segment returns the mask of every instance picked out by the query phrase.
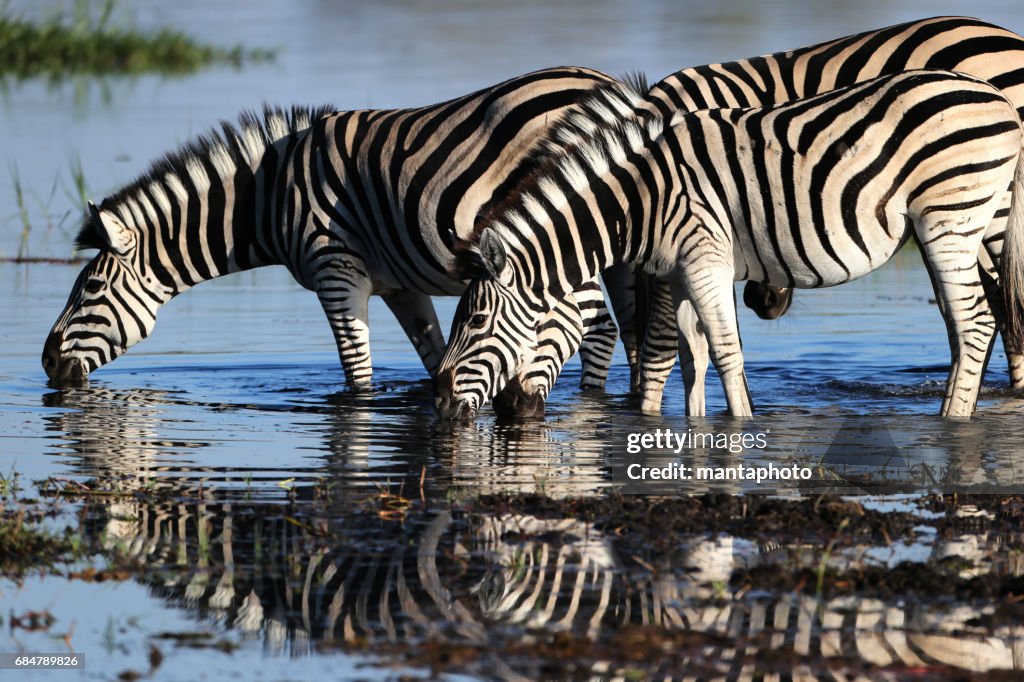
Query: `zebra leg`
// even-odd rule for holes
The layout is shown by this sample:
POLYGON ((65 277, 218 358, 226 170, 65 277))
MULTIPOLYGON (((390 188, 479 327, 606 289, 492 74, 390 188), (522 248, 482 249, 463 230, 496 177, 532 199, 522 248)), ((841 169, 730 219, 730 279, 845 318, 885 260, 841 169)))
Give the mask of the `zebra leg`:
POLYGON ((686 398, 686 416, 706 416, 705 398, 705 381, 709 358, 709 345, 702 326, 694 308, 688 300, 684 300, 677 306, 675 314, 678 330, 678 347, 683 381, 686 398))
MULTIPOLYGON (((582 339, 579 348, 582 370, 580 388, 584 390, 600 390, 604 389, 618 337, 618 329, 605 303, 605 298, 598 280, 594 279, 584 284, 573 293, 580 312, 582 328, 582 339)), ((558 366, 555 376, 560 372, 562 366, 558 366)), ((567 338, 565 345, 569 346, 567 338)))
MULTIPOLYGON (((1021 350, 1013 348, 1007 343, 1006 336, 1003 332, 1005 328, 1005 314, 1001 286, 999 280, 999 270, 996 260, 1001 254, 1002 232, 998 236, 998 251, 994 250, 994 246, 986 239, 985 246, 979 253, 979 260, 978 269, 988 303, 994 316, 997 329, 1000 331, 1006 356, 1011 387, 1019 391, 1024 389, 1024 355, 1021 350)), ((990 343, 994 344, 994 336, 990 343)))
POLYGON ((641 373, 640 350, 644 335, 641 325, 645 325, 647 321, 646 296, 642 296, 641 286, 647 282, 648 277, 644 275, 635 275, 632 265, 618 264, 604 271, 601 276, 610 300, 630 369, 630 391, 637 394, 640 390, 640 377, 641 373), (638 302, 646 305, 641 305, 639 311, 637 306, 638 302))
POLYGON ((1024 390, 1024 349, 1014 348, 1007 344, 1004 332, 1005 326, 1005 313, 1003 305, 1003 294, 1000 282, 1000 268, 1008 217, 1012 203, 1013 185, 1011 184, 1009 191, 1004 195, 996 214, 986 231, 983 240, 983 247, 979 252, 979 266, 988 301, 996 320, 997 327, 1003 340, 1004 351, 1006 356, 1011 387, 1018 391, 1024 390))
POLYGON ((369 335, 368 302, 372 287, 365 265, 362 261, 352 261, 335 268, 341 275, 327 275, 317 285, 315 291, 331 326, 348 386, 355 389, 368 389, 371 383, 372 375, 369 335))
POLYGON ((995 332, 995 318, 980 284, 973 286, 947 280, 940 280, 942 286, 937 288, 936 295, 945 297, 948 313, 945 317, 951 352, 951 366, 941 412, 943 417, 971 417, 976 407, 982 378, 989 359, 995 332))
POLYGON ((641 411, 646 413, 659 414, 662 406, 664 387, 675 364, 677 352, 682 347, 674 320, 675 314, 671 289, 665 281, 658 281, 653 293, 650 318, 643 340, 640 362, 640 390, 642 398, 641 411))
POLYGON ((744 370, 744 363, 738 328, 733 282, 733 269, 723 264, 729 256, 715 252, 725 248, 722 244, 705 242, 706 248, 692 248, 688 250, 692 261, 682 264, 682 286, 673 286, 673 295, 677 309, 688 299, 692 304, 700 324, 706 333, 710 356, 722 381, 729 411, 732 416, 744 417, 752 415, 752 406, 744 370))
POLYGON ((1024 391, 1024 354, 1019 349, 1015 349, 1008 345, 1004 335, 1003 339, 1004 347, 1004 351, 1007 361, 1011 387, 1016 391, 1024 391))
POLYGON ((400 324, 419 355, 424 366, 431 378, 435 377, 445 348, 444 338, 441 332, 435 309, 429 296, 419 292, 405 290, 382 294, 383 299, 400 324))
POLYGON ((519 419, 543 417, 544 405, 551 387, 565 363, 580 347, 583 333, 580 311, 574 296, 569 296, 554 307, 542 320, 538 328, 538 345, 534 358, 490 401, 498 417, 519 419))
POLYGON ((991 350, 996 327, 996 320, 977 267, 962 267, 961 259, 950 256, 959 250, 944 240, 927 241, 918 237, 918 241, 947 330, 951 356, 951 365, 941 412, 944 417, 970 417, 975 410, 981 383, 991 350))
POLYGON ((681 291, 673 292, 677 285, 669 286, 668 282, 661 282, 654 297, 651 319, 644 341, 641 365, 642 411, 655 414, 660 413, 664 386, 674 365, 677 352, 679 357, 686 399, 686 416, 705 416, 705 380, 708 361, 708 344, 699 320, 693 307, 681 291), (677 308, 672 304, 675 299, 681 301, 677 308))

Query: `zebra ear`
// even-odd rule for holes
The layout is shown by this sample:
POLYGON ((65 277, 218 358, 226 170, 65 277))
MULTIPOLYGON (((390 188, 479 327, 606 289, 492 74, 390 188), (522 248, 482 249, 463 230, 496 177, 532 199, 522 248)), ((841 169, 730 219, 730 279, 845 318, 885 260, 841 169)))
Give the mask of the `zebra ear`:
POLYGON ((485 230, 481 236, 479 246, 480 254, 485 268, 491 277, 504 286, 509 286, 512 282, 512 270, 508 262, 504 245, 492 230, 485 230))
POLYGON ((109 212, 104 212, 97 208, 91 200, 88 204, 90 216, 98 234, 110 250, 119 255, 126 255, 135 245, 135 235, 116 216, 109 212))

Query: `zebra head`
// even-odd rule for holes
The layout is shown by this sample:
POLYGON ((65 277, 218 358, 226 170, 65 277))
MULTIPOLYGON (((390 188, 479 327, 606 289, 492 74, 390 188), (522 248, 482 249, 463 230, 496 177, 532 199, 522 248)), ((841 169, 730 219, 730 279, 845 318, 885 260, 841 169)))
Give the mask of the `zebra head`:
POLYGON ((442 418, 472 419, 483 404, 493 398, 536 353, 538 336, 537 327, 545 308, 524 284, 506 253, 505 246, 492 230, 484 230, 478 248, 471 248, 469 271, 480 273, 470 284, 464 293, 454 315, 449 342, 435 381, 435 404, 442 418))
POLYGON ((99 248, 100 252, 83 268, 73 287, 66 305, 46 339, 42 356, 42 365, 52 384, 59 386, 72 386, 86 383, 89 373, 113 360, 139 341, 147 337, 154 328, 157 309, 170 298, 170 290, 157 280, 151 268, 144 268, 137 234, 111 211, 99 209, 90 202, 89 217, 76 242, 80 248, 99 248))

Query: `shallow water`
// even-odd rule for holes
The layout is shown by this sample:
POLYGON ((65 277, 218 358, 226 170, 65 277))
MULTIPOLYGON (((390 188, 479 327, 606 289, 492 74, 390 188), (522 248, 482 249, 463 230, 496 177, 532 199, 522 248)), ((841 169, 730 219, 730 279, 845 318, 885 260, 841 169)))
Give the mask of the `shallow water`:
MULTIPOLYGON (((635 669, 597 657, 585 671, 559 668, 559 651, 487 657, 487 648, 549 645, 558 631, 615 644, 639 626, 705 638, 673 641, 681 659, 652 660, 641 676, 706 667, 711 677, 746 669, 741 657, 783 644, 805 660, 779 664, 812 675, 881 665, 893 679, 967 669, 1024 668, 1024 634, 993 617, 993 599, 813 598, 730 583, 730 576, 763 564, 783 573, 819 563, 831 536, 771 538, 722 530, 680 533, 644 548, 624 547, 612 527, 572 518, 539 519, 533 510, 472 511, 483 493, 544 493, 558 499, 618 490, 630 436, 659 430, 765 434, 764 449, 685 448, 678 457, 650 451, 653 462, 713 467, 795 463, 830 477, 827 490, 891 493, 952 470, 957 482, 1009 490, 1024 478, 1019 419, 1024 402, 1009 391, 1002 350, 994 351, 977 415, 966 423, 938 419, 949 355, 945 332, 917 253, 910 251, 863 280, 835 289, 802 293, 785 319, 767 324, 741 311, 749 381, 758 416, 745 422, 727 419, 720 384, 710 375, 707 420, 686 420, 678 372, 669 380, 663 418, 642 416, 627 395, 628 373, 620 353, 604 395, 581 395, 575 359, 554 390, 543 422, 498 424, 488 410, 471 427, 441 424, 432 415, 430 386, 407 341, 379 300, 371 304, 374 390, 356 394, 345 389, 330 333, 316 299, 280 268, 249 272, 202 285, 163 310, 153 336, 95 375, 87 389, 49 389, 38 357, 79 268, 68 265, 0 265, 0 476, 16 472, 29 497, 76 484, 102 492, 56 502, 52 526, 71 525, 95 549, 94 566, 128 566, 130 578, 99 583, 55 577, 0 581, 1 616, 47 608, 58 620, 44 632, 4 628, 0 651, 60 649, 59 634, 89 658, 85 678, 109 678, 129 669, 147 673, 149 646, 164 652, 156 678, 394 677, 453 669, 477 676, 555 676, 635 669), (440 664, 436 644, 470 646, 477 658, 440 664), (381 666, 381 657, 396 657, 410 668, 381 666)), ((96 198, 131 180, 153 158, 221 119, 262 103, 334 103, 340 107, 413 106, 451 97, 529 70, 560 63, 584 64, 615 74, 640 67, 653 78, 686 65, 772 51, 958 8, 927 3, 796 4, 727 2, 699 12, 675 2, 571 4, 381 3, 358 9, 335 3, 249 3, 243 17, 219 4, 138 2, 130 10, 143 25, 176 24, 219 42, 283 46, 279 63, 239 71, 215 70, 185 79, 111 79, 60 84, 5 84, 0 155, 16 168, 29 193, 30 255, 66 256, 74 229, 65 171, 69 158, 81 157, 96 198)), ((908 497, 872 497, 871 507, 920 517, 920 529, 899 541, 863 540, 832 554, 833 565, 940 566, 951 555, 967 557, 977 573, 1009 580, 1021 574, 1019 533, 945 527, 908 497)), ((0 182, 0 252, 17 253, 20 231, 9 183, 0 182)), ((794 498, 824 490, 727 480, 709 488, 728 493, 782 492, 794 498)), ((971 9, 988 20, 1022 29, 1016 4, 992 2, 971 9)), ((691 481, 660 489, 674 497, 709 489, 691 481)), ((436 300, 446 325, 456 301, 436 300)), ((31 679, 68 679, 68 673, 37 673, 31 679)))
MULTIPOLYGON (((778 323, 742 320, 758 417, 745 421, 728 419, 718 383, 709 381, 707 420, 686 420, 678 375, 671 378, 663 418, 642 416, 625 393, 629 376, 620 357, 604 396, 582 395, 573 387, 580 370, 574 362, 553 392, 545 421, 502 425, 487 411, 470 427, 441 423, 432 415, 430 385, 385 309, 374 309, 375 390, 360 394, 346 390, 316 298, 293 284, 284 271, 264 270, 203 285, 167 306, 152 337, 95 375, 87 389, 48 389, 36 356, 64 292, 49 282, 72 282, 76 269, 58 265, 2 266, 7 290, 34 293, 4 299, 5 351, 0 361, 0 472, 18 471, 24 481, 50 479, 43 489, 79 484, 108 493, 65 500, 55 525, 71 523, 97 552, 94 565, 131 565, 131 580, 106 587, 55 578, 3 586, 14 614, 44 605, 59 619, 48 635, 74 624, 74 646, 89 653, 88 677, 146 668, 149 646, 163 651, 166 674, 203 668, 215 679, 239 668, 266 680, 289 677, 288 660, 306 676, 342 665, 342 677, 396 677, 402 671, 366 663, 381 655, 410 663, 409 673, 431 666, 485 676, 536 677, 556 664, 545 655, 500 654, 498 662, 479 652, 513 650, 563 630, 588 642, 646 626, 678 638, 678 657, 644 667, 644 675, 685 671, 696 661, 711 667, 743 640, 750 656, 779 636, 801 656, 806 674, 848 669, 850 626, 863 659, 878 665, 905 665, 888 647, 896 636, 937 670, 1017 668, 1024 633, 1003 627, 966 627, 992 609, 967 600, 951 613, 948 601, 907 608, 878 598, 800 598, 773 591, 736 592, 727 608, 713 587, 764 559, 790 570, 819 564, 822 544, 790 541, 762 556, 765 540, 720 533, 675 534, 669 548, 652 548, 640 560, 616 547, 617 538, 578 519, 540 520, 528 513, 497 514, 460 512, 481 494, 517 492, 586 498, 621 484, 629 434, 663 429, 766 434, 768 448, 735 454, 721 448, 695 448, 646 460, 719 468, 761 464, 821 465, 838 479, 812 487, 782 487, 784 494, 838 491, 900 492, 850 475, 917 467, 964 470, 957 480, 1020 488, 1019 399, 1008 394, 1002 354, 996 352, 977 417, 966 423, 938 419, 947 352, 936 307, 928 303, 928 278, 911 252, 876 274, 840 289, 803 296, 795 313, 778 323), (470 662, 438 664, 437 643, 476 652, 470 662), (745 630, 748 623, 776 623, 775 635, 745 630), (243 652, 260 652, 267 665, 241 663, 243 652), (897 315, 904 331, 894 338, 891 329, 897 315), (842 432, 853 444, 836 450, 842 432), (857 612, 856 628, 842 613, 857 612)), ((987 532, 950 537, 923 526, 917 537, 895 545, 861 543, 836 557, 845 566, 941 565, 942 556, 968 556, 988 580, 1018 573, 1007 565, 1021 539, 987 532)), ((762 493, 776 489, 766 483, 728 481, 710 486, 715 492, 762 493)), ((673 482, 655 490, 674 497, 709 490, 705 484, 673 482)), ((15 632, 8 645, 38 650, 50 640, 15 632)), ((444 301, 442 315, 449 318, 454 301, 444 301)))
MULTIPOLYGON (((551 396, 545 421, 515 425, 500 424, 487 410, 469 427, 440 424, 432 414, 430 383, 401 332, 382 305, 370 311, 375 370, 373 391, 359 394, 346 390, 327 326, 314 296, 298 287, 283 269, 264 269, 207 283, 173 301, 161 312, 155 334, 115 362, 97 371, 86 389, 49 389, 37 360, 42 341, 78 268, 59 265, 5 265, 6 290, 26 293, 7 298, 0 311, 9 322, 0 376, 5 457, 34 479, 53 474, 55 463, 87 476, 94 467, 200 467, 204 477, 227 483, 242 461, 253 481, 316 480, 325 460, 345 460, 345 474, 357 488, 399 476, 418 476, 423 464, 437 469, 439 480, 456 487, 534 490, 539 484, 555 495, 583 494, 609 484, 609 457, 626 453, 628 434, 659 430, 765 433, 765 447, 748 447, 742 458, 800 457, 817 460, 849 429, 856 427, 870 443, 878 439, 933 465, 963 462, 1004 484, 1012 482, 1020 400, 1009 391, 1002 351, 996 348, 975 419, 954 423, 937 417, 948 365, 944 329, 918 256, 911 250, 866 279, 832 290, 802 293, 795 310, 778 322, 765 323, 743 311, 742 326, 756 418, 748 421, 727 419, 723 395, 713 371, 709 374, 707 420, 686 420, 678 369, 668 383, 662 417, 643 416, 626 393, 628 378, 624 358, 618 356, 604 396, 578 392, 579 362, 573 359, 551 396)), ((450 317, 455 299, 437 299, 444 325, 450 317)))

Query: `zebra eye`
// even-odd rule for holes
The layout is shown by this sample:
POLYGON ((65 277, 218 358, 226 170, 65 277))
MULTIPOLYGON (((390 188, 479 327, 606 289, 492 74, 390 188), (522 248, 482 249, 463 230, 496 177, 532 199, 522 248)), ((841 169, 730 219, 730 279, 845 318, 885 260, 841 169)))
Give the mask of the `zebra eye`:
POLYGON ((487 320, 487 316, 481 313, 477 313, 471 317, 470 322, 470 326, 474 328, 481 328, 485 326, 487 320))
POLYGON ((84 287, 86 292, 90 294, 95 294, 102 290, 105 284, 104 280, 95 278, 91 278, 86 282, 84 287))

